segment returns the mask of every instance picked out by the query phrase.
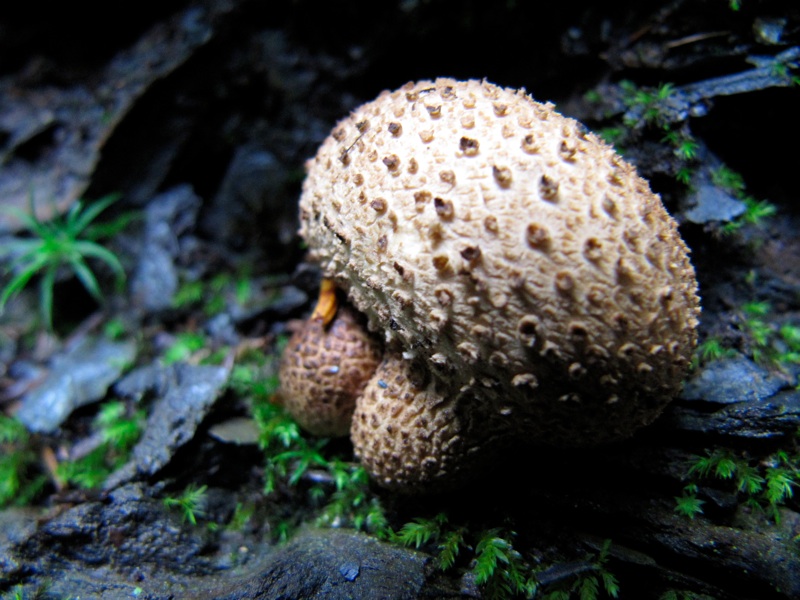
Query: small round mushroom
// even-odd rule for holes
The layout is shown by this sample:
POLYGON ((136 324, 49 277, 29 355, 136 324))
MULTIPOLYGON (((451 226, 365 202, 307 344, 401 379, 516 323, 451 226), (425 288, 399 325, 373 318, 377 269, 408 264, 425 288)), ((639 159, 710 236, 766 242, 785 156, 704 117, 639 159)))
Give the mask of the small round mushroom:
POLYGON ((313 258, 366 318, 370 329, 383 335, 387 348, 382 362, 357 400, 351 434, 357 454, 381 485, 404 491, 422 491, 450 485, 506 445, 522 440, 562 446, 587 446, 625 438, 654 419, 679 389, 696 342, 699 305, 695 275, 676 225, 648 185, 613 149, 579 124, 520 92, 481 81, 435 80, 409 84, 362 106, 337 125, 309 165, 300 205, 301 231, 313 258))
POLYGON ((283 355, 279 370, 280 388, 277 399, 294 417, 301 426, 315 435, 336 437, 348 435, 356 400, 360 396, 380 361, 382 352, 380 345, 361 323, 361 317, 348 305, 339 306, 329 285, 323 285, 319 301, 313 315, 292 336, 283 355))

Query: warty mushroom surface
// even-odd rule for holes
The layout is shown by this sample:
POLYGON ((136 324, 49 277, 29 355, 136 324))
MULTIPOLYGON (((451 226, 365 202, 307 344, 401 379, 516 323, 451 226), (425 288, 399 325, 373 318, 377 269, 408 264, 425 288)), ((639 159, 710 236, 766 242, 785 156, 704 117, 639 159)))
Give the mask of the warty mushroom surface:
POLYGON ((609 146, 576 122, 533 100, 522 90, 505 89, 484 81, 441 79, 408 84, 360 107, 341 121, 310 162, 300 202, 301 230, 311 257, 366 317, 369 329, 384 338, 384 358, 356 402, 351 431, 356 453, 379 484, 403 491, 427 491, 454 484, 476 465, 496 459, 498 449, 520 440, 559 446, 588 446, 622 439, 654 420, 679 389, 695 345, 699 303, 694 272, 676 224, 646 182, 609 146))

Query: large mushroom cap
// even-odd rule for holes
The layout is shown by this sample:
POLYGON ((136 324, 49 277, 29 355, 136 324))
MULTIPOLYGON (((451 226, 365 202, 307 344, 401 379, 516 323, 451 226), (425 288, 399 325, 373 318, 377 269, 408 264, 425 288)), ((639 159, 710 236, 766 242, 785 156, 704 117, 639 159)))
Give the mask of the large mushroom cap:
POLYGON ((384 334, 390 351, 425 370, 439 392, 464 398, 510 424, 525 423, 525 436, 557 444, 589 444, 630 435, 634 429, 652 420, 679 388, 693 350, 699 307, 694 273, 675 223, 646 183, 614 150, 580 125, 518 91, 501 88, 486 82, 439 79, 408 84, 395 92, 385 92, 338 123, 309 166, 301 202, 301 233, 328 278, 333 278, 367 319, 371 329, 384 334))

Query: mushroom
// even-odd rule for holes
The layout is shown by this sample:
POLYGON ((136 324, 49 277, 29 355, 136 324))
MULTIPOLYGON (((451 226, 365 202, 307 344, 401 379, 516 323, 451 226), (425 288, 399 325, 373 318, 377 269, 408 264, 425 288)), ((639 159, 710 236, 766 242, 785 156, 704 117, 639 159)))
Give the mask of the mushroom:
MULTIPOLYGON (((381 485, 408 493, 450 487, 507 446, 521 441, 560 446, 591 446, 625 438, 655 419, 679 389, 695 345, 699 308, 695 275, 676 225, 648 185, 613 149, 578 123, 555 112, 552 105, 535 102, 522 90, 505 89, 484 81, 441 79, 408 84, 360 107, 337 125, 309 164, 300 202, 301 232, 312 257, 386 343, 382 361, 357 398, 350 432, 357 456, 381 485)), ((293 413, 302 422, 312 398, 293 413)))
POLYGON ((280 387, 277 400, 292 414, 300 426, 315 435, 336 437, 348 435, 356 400, 362 394, 367 382, 374 373, 381 359, 381 346, 366 330, 359 315, 349 305, 339 306, 332 283, 326 280, 322 286, 318 303, 313 313, 291 337, 282 358, 279 370, 280 387))

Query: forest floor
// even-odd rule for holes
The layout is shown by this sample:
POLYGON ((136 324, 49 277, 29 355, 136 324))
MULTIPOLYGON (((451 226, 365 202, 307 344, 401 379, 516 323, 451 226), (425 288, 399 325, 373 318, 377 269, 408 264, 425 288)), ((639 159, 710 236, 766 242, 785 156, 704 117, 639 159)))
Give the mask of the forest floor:
POLYGON ((302 0, 271 3, 268 11, 254 0, 205 0, 86 13, 69 6, 43 17, 31 7, 0 13, 0 253, 4 309, 0 317, 0 598, 483 598, 788 599, 800 597, 800 218, 797 185, 800 88, 800 7, 785 1, 581 2, 563 6, 450 0, 328 3, 302 0), (623 443, 590 451, 521 449, 458 492, 426 497, 397 496, 375 486, 354 458, 350 442, 307 436, 272 400, 278 385, 277 367, 289 334, 312 308, 320 278, 295 231, 303 167, 337 120, 384 89, 439 76, 482 79, 528 92, 589 126, 636 166, 678 222, 697 273, 703 309, 696 356, 683 392, 653 425, 623 443))

